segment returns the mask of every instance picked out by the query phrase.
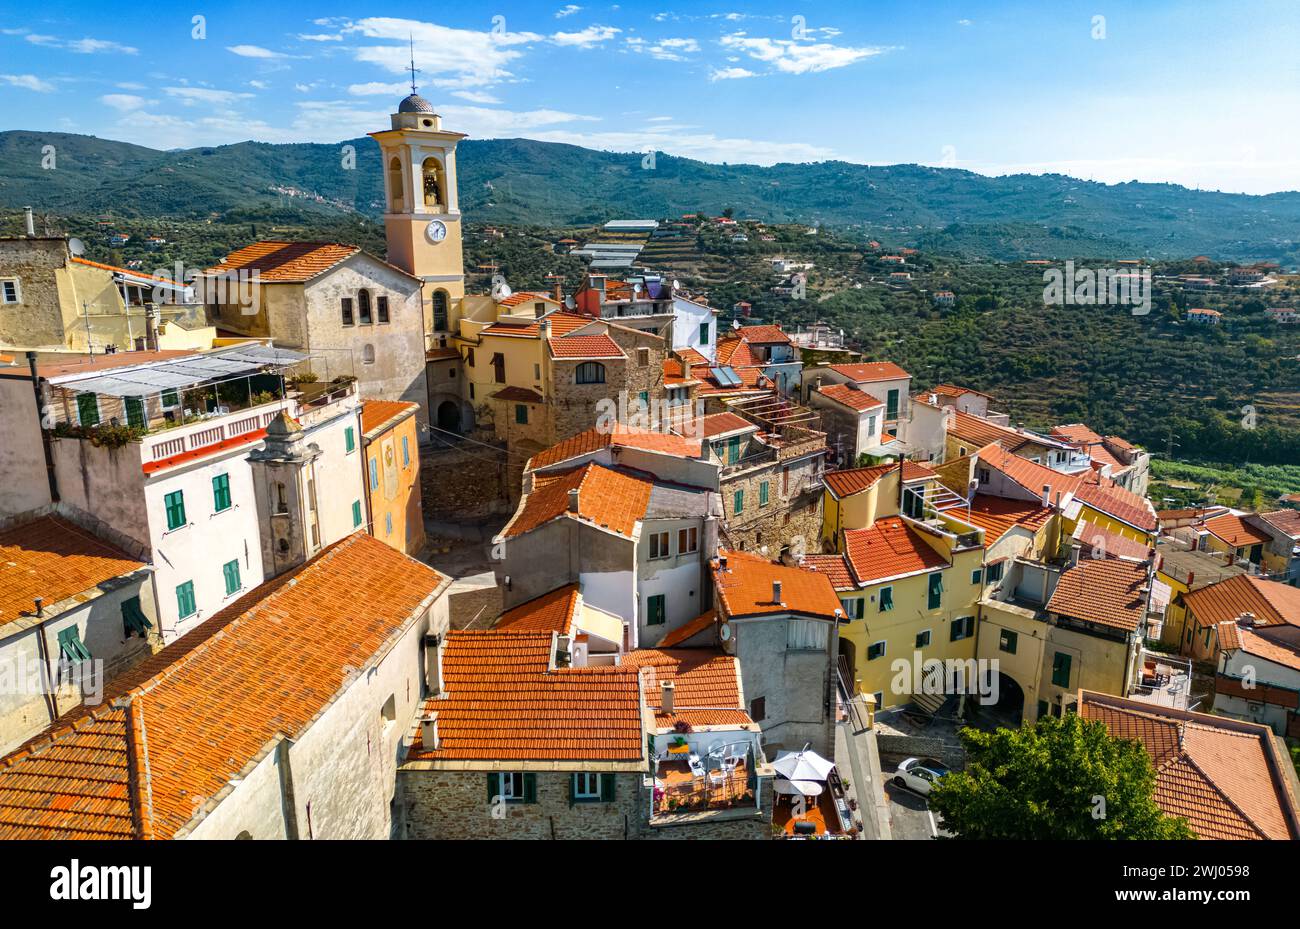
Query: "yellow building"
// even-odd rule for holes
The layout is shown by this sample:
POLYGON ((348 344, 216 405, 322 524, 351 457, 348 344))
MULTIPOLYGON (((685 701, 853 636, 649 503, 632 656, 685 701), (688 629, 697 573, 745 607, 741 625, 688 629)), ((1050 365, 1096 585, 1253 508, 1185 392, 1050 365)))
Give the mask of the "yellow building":
POLYGON ((904 500, 899 494, 900 465, 886 464, 825 473, 822 542, 832 551, 842 551, 841 536, 845 530, 869 528, 881 517, 900 515, 907 506, 907 514, 916 518, 920 516, 922 502, 932 499, 939 485, 937 473, 924 466, 908 460, 901 469, 904 489, 914 491, 904 500))
MULTIPOLYGON (((372 535, 399 551, 415 556, 423 549, 426 540, 421 501, 420 462, 417 447, 417 403, 365 399, 362 409, 360 445, 367 489, 365 514, 354 513, 354 523, 363 517, 372 535)), ((355 449, 356 440, 349 432, 346 438, 349 454, 355 449)))

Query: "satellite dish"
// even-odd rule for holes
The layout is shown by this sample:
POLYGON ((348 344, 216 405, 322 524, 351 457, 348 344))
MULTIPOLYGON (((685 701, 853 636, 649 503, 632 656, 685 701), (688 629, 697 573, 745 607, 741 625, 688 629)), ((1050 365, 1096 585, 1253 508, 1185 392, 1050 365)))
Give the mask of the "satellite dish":
POLYGON ((500 301, 511 296, 512 292, 504 277, 498 274, 493 276, 492 283, 492 295, 495 300, 500 301))
POLYGON ((82 256, 85 252, 85 247, 83 242, 78 238, 75 237, 68 240, 68 248, 71 255, 76 256, 82 256))
POLYGON ((675 290, 680 290, 681 286, 680 282, 674 278, 672 282, 672 288, 675 290))
POLYGON ((639 283, 635 283, 633 286, 633 290, 634 294, 639 295, 642 291, 642 285, 639 283))
POLYGON ((576 308, 576 303, 574 298, 572 294, 568 294, 565 298, 564 304, 566 308, 571 310, 576 308))
POLYGON ((733 330, 736 330, 740 328, 740 324, 738 319, 733 319, 732 326, 733 330))
POLYGON ((732 631, 729 623, 722 623, 719 628, 719 638, 724 642, 730 640, 732 633, 732 631))

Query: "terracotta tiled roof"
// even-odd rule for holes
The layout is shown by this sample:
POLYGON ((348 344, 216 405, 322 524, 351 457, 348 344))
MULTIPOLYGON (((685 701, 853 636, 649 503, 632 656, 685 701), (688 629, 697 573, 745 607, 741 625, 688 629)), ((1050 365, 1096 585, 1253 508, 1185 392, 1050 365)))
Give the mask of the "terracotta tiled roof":
MULTIPOLYGON (((544 318, 548 324, 551 337, 558 337, 593 323, 592 317, 560 311, 548 313, 544 318)), ((481 331, 480 335, 487 335, 534 338, 540 338, 539 322, 535 321, 524 325, 496 322, 481 331)))
POLYGON ((371 434, 382 427, 394 425, 395 421, 414 414, 419 407, 417 403, 410 402, 367 399, 363 401, 361 416, 361 427, 363 435, 369 438, 371 434))
POLYGON ((870 382, 895 379, 910 378, 910 374, 893 362, 876 362, 874 363, 844 364, 829 365, 830 369, 852 380, 859 382, 870 382))
POLYGON ((737 330, 734 330, 735 334, 746 339, 752 344, 770 344, 774 343, 789 344, 791 340, 787 334, 780 328, 774 325, 755 325, 751 326, 744 326, 737 330))
POLYGON ((593 359, 622 359, 627 357, 616 342, 607 334, 597 335, 571 335, 550 339, 548 343, 552 357, 568 360, 593 359))
POLYGON ((845 535, 845 553, 850 567, 859 584, 870 584, 895 577, 945 568, 950 562, 931 546, 900 517, 886 517, 877 520, 870 528, 846 530, 845 535))
POLYGON ((728 365, 736 368, 753 367, 759 363, 753 355, 746 339, 732 336, 719 339, 716 348, 718 365, 728 365))
POLYGON ((1075 491, 1075 499, 1106 514, 1129 524, 1145 532, 1153 533, 1158 529, 1158 523, 1153 508, 1148 500, 1110 482, 1103 484, 1084 482, 1075 491))
POLYGON ((842 608, 830 582, 824 574, 797 567, 790 567, 772 562, 751 553, 732 551, 720 553, 728 559, 725 570, 715 558, 713 569, 715 584, 725 617, 736 617, 791 613, 834 619, 836 611, 842 608), (773 581, 782 581, 782 602, 773 601, 773 581))
POLYGON ((1119 560, 1103 560, 1083 559, 1075 566, 1063 572, 1052 596, 1046 605, 1047 610, 1070 617, 1112 627, 1128 632, 1135 632, 1144 622, 1147 596, 1141 589, 1147 584, 1147 568, 1145 564, 1119 560))
POLYGON ((885 403, 865 391, 858 390, 845 384, 837 384, 818 388, 818 393, 832 400, 857 411, 862 412, 883 407, 885 403))
MULTIPOLYGON (((883 464, 866 467, 827 472, 824 476, 825 482, 835 496, 842 498, 870 488, 890 472, 898 469, 898 464, 883 464)), ((922 480, 936 479, 939 475, 923 465, 909 461, 904 461, 903 475, 905 483, 922 480)))
POLYGON ((593 428, 577 434, 535 455, 528 463, 528 471, 548 467, 610 447, 625 447, 664 453, 681 457, 698 458, 702 452, 700 439, 691 439, 671 433, 633 429, 623 426, 616 426, 611 430, 593 428))
POLYGON ((1258 544, 1268 544, 1272 538, 1265 532, 1246 522, 1242 516, 1229 513, 1207 520, 1204 524, 1205 529, 1222 540, 1233 548, 1258 544))
POLYGON ((695 636, 700 634, 713 627, 716 622, 716 610, 710 609, 687 623, 672 630, 661 639, 658 648, 670 648, 686 641, 695 636))
POLYGON ((968 513, 959 507, 953 510, 953 515, 985 530, 987 543, 991 545, 1015 526, 1021 526, 1035 533, 1051 518, 1052 509, 1042 507, 1040 503, 999 497, 977 493, 973 499, 968 513))
POLYGON ((1246 612, 1254 614, 1257 624, 1266 625, 1288 624, 1300 627, 1300 589, 1249 575, 1238 575, 1183 595, 1184 601, 1201 627, 1227 621, 1234 621, 1246 612))
POLYGON ((710 364, 709 360, 694 348, 682 348, 680 349, 675 349, 675 353, 680 357, 685 364, 689 366, 710 364))
POLYGON ((681 649, 655 648, 634 650, 623 656, 622 666, 648 670, 642 676, 645 699, 648 706, 656 711, 656 724, 661 728, 673 726, 679 719, 688 717, 691 725, 732 725, 752 723, 742 704, 738 663, 735 658, 713 649, 681 649), (674 682, 674 713, 661 713, 661 685, 665 680, 674 682))
POLYGON ((636 668, 607 666, 550 670, 554 646, 553 633, 506 630, 465 630, 447 632, 442 659, 444 694, 427 699, 423 711, 438 713, 439 749, 427 749, 418 728, 405 761, 479 760, 636 761, 644 757, 640 683, 636 668))
POLYGON ((1033 439, 1010 428, 993 423, 983 418, 954 409, 948 434, 977 446, 985 446, 999 441, 1006 448, 1016 448, 1033 439))
POLYGON ((1155 801, 1167 815, 1184 817, 1200 839, 1300 839, 1295 802, 1285 778, 1272 734, 1266 727, 1204 714, 1181 711, 1117 697, 1083 691, 1078 709, 1081 718, 1102 721, 1113 736, 1140 741, 1148 752, 1156 771, 1155 801))
POLYGON ((1084 446, 1103 443, 1102 437, 1084 424, 1080 423, 1055 426, 1051 431, 1052 435, 1073 444, 1084 446))
POLYGON ((1259 518, 1283 534, 1293 539, 1300 539, 1300 510, 1282 509, 1258 514, 1259 518))
POLYGON ((705 438, 711 438, 729 433, 743 431, 757 431, 759 427, 738 414, 730 412, 722 412, 706 415, 703 420, 703 434, 705 438))
POLYGON ((1101 527, 1081 520, 1075 527, 1074 538, 1081 544, 1084 557, 1128 558, 1143 561, 1152 555, 1152 547, 1101 527))
POLYGON ((101 705, 73 709, 43 734, 0 762, 0 838, 171 837, 192 819, 196 798, 215 797, 278 733, 297 739, 347 684, 349 669, 365 668, 394 634, 406 627, 415 612, 447 579, 361 531, 327 548, 312 561, 261 586, 201 623, 196 629, 108 685, 101 705))
POLYGON ((73 356, 61 355, 56 357, 76 359, 75 360, 38 362, 37 372, 39 377, 49 379, 70 375, 94 372, 121 367, 145 364, 201 354, 191 350, 160 350, 156 351, 128 351, 90 356, 73 356))
POLYGON ((650 477, 623 469, 617 469, 594 463, 589 463, 566 473, 525 495, 516 514, 502 531, 505 538, 513 538, 537 528, 557 518, 568 517, 579 519, 631 539, 636 522, 644 518, 654 482, 650 477), (578 514, 569 513, 569 491, 575 489, 579 491, 578 514))
POLYGON ((493 628, 516 631, 568 633, 576 616, 580 601, 578 584, 570 584, 549 592, 503 612, 493 628))
POLYGON ((138 271, 93 261, 77 256, 72 256, 69 261, 82 265, 127 275, 137 278, 141 278, 179 286, 185 286, 183 282, 178 284, 174 279, 147 274, 138 271))
POLYGON ((59 517, 46 516, 0 531, 0 627, 24 615, 31 616, 35 613, 35 597, 41 597, 47 610, 60 601, 93 589, 106 582, 141 569, 144 564, 78 526, 59 517))
POLYGON ((936 386, 930 390, 923 393, 934 393, 948 397, 959 398, 968 394, 974 394, 991 399, 990 395, 967 387, 945 383, 936 386))
POLYGON ((541 301, 546 301, 553 305, 558 305, 553 295, 548 293, 523 291, 514 293, 507 297, 496 301, 499 306, 514 307, 525 303, 541 301))
POLYGON ((204 274, 218 274, 235 270, 257 270, 260 281, 271 282, 305 282, 334 267, 361 250, 358 246, 333 243, 273 241, 261 241, 231 252, 221 264, 205 270, 204 274))
MULTIPOLYGON (((1235 630, 1236 642, 1230 646, 1223 634, 1219 635, 1222 648, 1240 648, 1250 654, 1289 668, 1300 670, 1300 644, 1290 643, 1272 638, 1267 629, 1261 634, 1251 629, 1237 625, 1235 630)), ((1292 691, 1292 700, 1297 699, 1292 691)))
POLYGON ((825 574, 832 585, 837 591, 854 589, 856 585, 852 573, 844 556, 839 554, 815 554, 805 556, 802 562, 804 568, 825 574))
POLYGON ((426 361, 456 360, 460 358, 459 351, 455 348, 449 347, 429 349, 426 353, 426 361))
POLYGON ((490 398, 510 402, 533 404, 539 404, 544 402, 544 397, 536 391, 529 388, 525 388, 511 385, 492 393, 490 398))

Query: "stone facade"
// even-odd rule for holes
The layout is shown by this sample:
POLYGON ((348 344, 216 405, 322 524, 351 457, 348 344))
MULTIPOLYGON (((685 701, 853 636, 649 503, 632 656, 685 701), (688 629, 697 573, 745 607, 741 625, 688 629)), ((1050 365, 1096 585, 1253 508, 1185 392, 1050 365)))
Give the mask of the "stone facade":
POLYGON ((423 511, 426 518, 469 521, 510 514, 520 495, 524 459, 502 447, 498 453, 481 446, 470 446, 469 450, 458 447, 438 447, 421 449, 420 479, 423 511))
MULTIPOLYGON (((634 357, 630 360, 608 359, 601 362, 605 368, 605 382, 596 384, 576 384, 576 371, 581 362, 551 359, 549 376, 551 391, 551 401, 547 411, 549 415, 551 445, 596 426, 598 417, 598 404, 602 401, 618 402, 620 391, 628 390, 628 365, 637 363, 634 357)), ((629 401, 636 396, 636 392, 630 392, 629 401)))
POLYGON ((0 278, 17 278, 20 290, 20 302, 12 304, 0 304, 0 347, 64 347, 64 324, 57 275, 66 265, 68 254, 65 240, 61 238, 10 238, 0 240, 0 278))
POLYGON ((774 558, 788 549, 792 554, 816 550, 816 540, 820 537, 822 517, 821 455, 809 454, 822 446, 819 439, 812 442, 780 449, 773 460, 729 475, 724 472, 720 485, 724 516, 724 544, 740 550, 766 552, 774 558), (743 492, 742 512, 736 513, 736 495, 743 492), (762 506, 762 486, 768 484, 768 504, 762 506))

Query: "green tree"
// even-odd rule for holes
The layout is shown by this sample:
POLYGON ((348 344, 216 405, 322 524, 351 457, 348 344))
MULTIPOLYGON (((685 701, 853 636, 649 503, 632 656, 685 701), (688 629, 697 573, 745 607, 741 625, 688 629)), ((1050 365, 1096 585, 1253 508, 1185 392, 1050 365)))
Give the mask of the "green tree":
POLYGON ((987 732, 966 728, 959 733, 967 754, 966 770, 949 774, 930 794, 930 805, 948 831, 963 839, 1190 839, 1195 837, 1184 819, 1165 816, 1153 799, 1155 773, 1145 748, 1137 741, 1112 738, 1103 723, 1068 714, 1062 719, 1046 716, 1035 725, 987 732))

